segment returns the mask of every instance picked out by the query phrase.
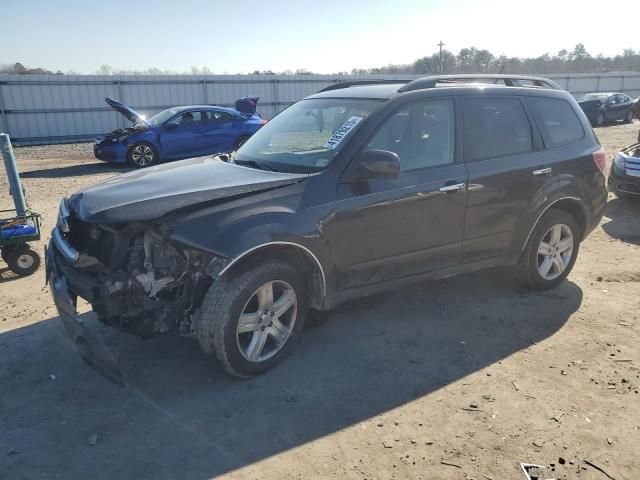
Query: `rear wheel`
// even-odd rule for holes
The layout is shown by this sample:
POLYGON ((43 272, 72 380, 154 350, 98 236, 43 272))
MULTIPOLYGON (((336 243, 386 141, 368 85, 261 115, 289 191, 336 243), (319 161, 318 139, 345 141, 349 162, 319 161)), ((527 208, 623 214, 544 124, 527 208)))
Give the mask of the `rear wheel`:
POLYGON ((605 117, 603 112, 600 112, 596 118, 595 122, 595 126, 596 126, 600 127, 604 125, 605 121, 605 117))
POLYGON ((307 306, 304 278, 293 267, 283 261, 271 260, 241 272, 232 277, 220 279, 214 282, 205 296, 201 308, 201 315, 197 328, 199 342, 204 352, 215 355, 220 365, 230 374, 238 377, 247 378, 263 373, 272 367, 287 354, 303 327, 307 306))
POLYGON ((158 155, 155 149, 151 144, 144 142, 138 142, 130 147, 127 154, 128 163, 135 168, 143 168, 151 166, 157 163, 158 155))
POLYGON ((12 249, 6 255, 6 261, 10 269, 15 273, 22 276, 30 275, 37 270, 40 264, 40 258, 39 254, 26 245, 24 247, 12 249))
POLYGON ((632 123, 634 115, 633 112, 633 110, 630 110, 626 116, 624 120, 625 124, 626 122, 627 124, 632 123))
POLYGON ((579 249, 579 242, 580 234, 578 225, 574 218, 563 210, 550 209, 537 223, 526 245, 516 269, 519 280, 526 286, 534 289, 543 290, 554 288, 565 279, 573 268, 579 249))

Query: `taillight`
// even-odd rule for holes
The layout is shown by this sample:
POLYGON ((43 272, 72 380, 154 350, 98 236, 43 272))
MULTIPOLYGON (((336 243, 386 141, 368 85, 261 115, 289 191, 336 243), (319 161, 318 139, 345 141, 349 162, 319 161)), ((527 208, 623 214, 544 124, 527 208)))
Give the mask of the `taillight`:
POLYGON ((601 172, 604 176, 605 172, 606 164, 606 153, 603 147, 600 147, 599 149, 593 152, 593 156, 594 162, 597 167, 601 172))
POLYGON ((267 122, 268 124, 268 121, 264 119, 263 118, 260 122, 260 124, 261 126, 266 124, 267 122))

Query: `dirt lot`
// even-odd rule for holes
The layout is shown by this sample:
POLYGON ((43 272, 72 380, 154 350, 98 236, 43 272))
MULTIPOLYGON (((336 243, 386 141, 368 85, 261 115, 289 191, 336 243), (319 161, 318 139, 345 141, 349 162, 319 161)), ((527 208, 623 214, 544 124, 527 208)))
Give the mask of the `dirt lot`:
MULTIPOLYGON (((638 219, 640 203, 627 203, 612 196, 601 226, 585 241, 570 279, 553 292, 533 293, 519 289, 503 271, 485 272, 433 283, 352 303, 330 314, 326 323, 308 328, 303 342, 282 365, 262 377, 243 382, 228 377, 200 353, 196 343, 170 335, 145 341, 107 330, 107 337, 119 345, 128 380, 125 388, 114 385, 86 366, 64 336, 41 271, 28 278, 17 278, 0 265, 0 479, 208 479, 228 474, 229 478, 477 479, 521 479, 520 461, 547 465, 545 479, 606 479, 606 475, 585 462, 590 461, 616 479, 637 479, 640 475, 640 223, 638 219)), ((53 227, 60 196, 115 173, 120 170, 93 162, 89 144, 15 149, 31 206, 43 215, 46 232, 53 227)), ((610 154, 636 139, 639 124, 598 129, 598 135, 610 154)), ((6 179, 0 178, 1 206, 8 205, 6 179)))

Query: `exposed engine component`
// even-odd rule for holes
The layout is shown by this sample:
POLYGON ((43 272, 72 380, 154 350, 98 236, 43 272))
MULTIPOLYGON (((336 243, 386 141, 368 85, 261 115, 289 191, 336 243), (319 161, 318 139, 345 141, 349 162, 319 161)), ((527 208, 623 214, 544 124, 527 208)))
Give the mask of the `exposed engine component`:
POLYGON ((177 248, 170 240, 170 233, 167 228, 153 225, 133 224, 121 229, 113 229, 109 225, 81 224, 76 220, 74 227, 86 235, 76 235, 74 245, 83 254, 87 272, 96 279, 95 298, 90 299, 94 310, 102 322, 121 328, 143 337, 147 337, 177 328, 183 335, 193 334, 192 316, 196 314, 195 307, 210 284, 212 277, 226 265, 224 259, 193 250, 177 248))

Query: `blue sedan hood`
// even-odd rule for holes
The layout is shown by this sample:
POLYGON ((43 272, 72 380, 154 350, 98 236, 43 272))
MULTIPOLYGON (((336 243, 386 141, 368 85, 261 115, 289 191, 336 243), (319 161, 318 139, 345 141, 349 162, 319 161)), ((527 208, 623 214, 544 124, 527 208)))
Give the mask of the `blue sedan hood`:
POLYGON ((175 210, 207 202, 222 200, 281 187, 301 181, 309 175, 265 171, 223 162, 217 157, 201 157, 156 166, 116 176, 95 184, 77 192, 69 198, 68 205, 78 218, 86 222, 110 224, 157 219, 175 210))
POLYGON ((130 107, 112 98, 106 97, 105 102, 112 108, 133 123, 139 123, 141 122, 147 124, 147 123, 143 116, 139 113, 130 107))

